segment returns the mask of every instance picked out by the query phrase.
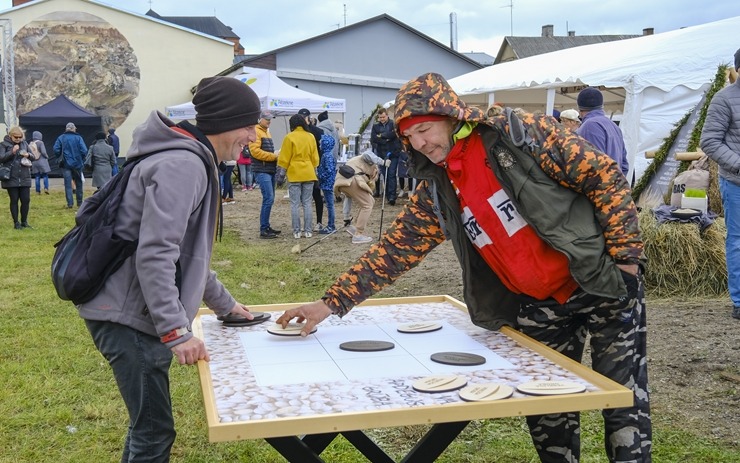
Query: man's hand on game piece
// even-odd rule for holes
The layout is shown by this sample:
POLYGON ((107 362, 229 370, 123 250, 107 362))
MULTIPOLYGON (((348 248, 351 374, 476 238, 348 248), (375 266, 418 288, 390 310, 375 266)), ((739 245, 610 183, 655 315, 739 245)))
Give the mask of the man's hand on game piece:
POLYGON ((301 336, 304 337, 310 333, 316 325, 332 314, 331 309, 321 300, 317 301, 287 310, 275 322, 285 328, 290 321, 295 318, 298 323, 306 322, 301 332, 301 336))

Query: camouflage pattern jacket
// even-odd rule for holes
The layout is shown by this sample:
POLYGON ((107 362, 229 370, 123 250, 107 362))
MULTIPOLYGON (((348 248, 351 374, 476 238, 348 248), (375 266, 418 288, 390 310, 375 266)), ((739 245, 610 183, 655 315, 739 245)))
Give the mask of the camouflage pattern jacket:
MULTIPOLYGON (((572 276, 587 293, 615 299, 628 294, 616 263, 635 263, 642 257, 643 247, 638 226, 637 213, 627 182, 614 161, 577 136, 564 130, 552 117, 527 115, 520 125, 514 117, 500 116, 486 121, 478 109, 468 107, 452 93, 436 99, 425 92, 426 107, 396 104, 396 120, 415 113, 409 111, 409 107, 419 108, 418 114, 444 114, 474 125, 480 132, 493 172, 522 216, 546 242, 569 257, 572 276)), ((509 291, 474 248, 464 230, 458 200, 443 166, 434 165, 422 154, 410 149, 414 177, 421 180, 416 192, 380 242, 370 248, 351 269, 341 275, 323 297, 328 306, 342 315, 420 263, 424 256, 446 239, 451 240, 462 269, 464 299, 474 323, 488 329, 496 329, 505 324, 514 326, 520 304, 532 299, 509 291)))

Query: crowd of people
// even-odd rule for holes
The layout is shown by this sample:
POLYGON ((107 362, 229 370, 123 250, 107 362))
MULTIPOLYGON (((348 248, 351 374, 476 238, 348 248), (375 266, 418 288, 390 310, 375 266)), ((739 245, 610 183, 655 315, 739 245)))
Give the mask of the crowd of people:
POLYGON ((0 186, 8 192, 10 213, 15 229, 31 229, 28 220, 31 198, 30 191, 35 179, 35 190, 37 194, 49 194, 49 173, 52 171, 50 161, 55 159, 63 177, 66 205, 68 209, 81 206, 84 196, 85 169, 91 178, 93 188, 99 189, 118 172, 118 156, 120 149, 120 143, 114 128, 110 128, 107 135, 102 131, 95 134, 95 139, 88 148, 73 122, 66 123, 65 132, 54 141, 52 154, 48 152, 42 133, 38 130, 33 132, 29 141, 23 128, 19 126, 11 126, 0 145, 0 186))
MULTIPOLYGON (((394 120, 381 108, 370 134, 372 148, 340 164, 340 135, 324 111, 315 120, 306 108, 289 117, 290 130, 277 150, 269 130, 273 114, 262 109, 252 89, 228 77, 204 78, 193 97, 197 122, 176 124, 154 110, 135 133, 128 159, 160 151, 179 158, 177 164, 152 156, 135 165, 136 181, 125 192, 118 231, 140 243, 136 259, 129 259, 93 299, 77 307, 98 350, 109 363, 128 411, 129 422, 122 461, 133 461, 142 456, 166 462, 176 435, 169 392, 169 367, 174 356, 181 365, 210 359, 205 345, 190 330, 202 301, 219 316, 253 319, 246 306, 236 301, 208 267, 221 205, 233 202, 232 172, 237 166, 242 191, 260 191, 259 238, 277 239, 281 232, 270 224, 277 184, 287 183, 293 239, 336 233, 335 198, 342 198, 343 225, 355 244, 375 243, 314 302, 287 310, 276 322, 284 326, 294 319, 305 323, 303 337, 329 316, 341 317, 410 270, 445 240, 451 240, 461 267, 464 298, 473 323, 493 331, 508 325, 580 363, 589 339, 592 369, 633 391, 634 405, 603 411, 606 455, 613 462, 649 462, 653 451, 646 355, 646 306, 643 275, 644 245, 629 182, 626 151, 620 128, 603 113, 603 93, 589 86, 577 96, 577 108, 564 110, 557 117, 517 111, 495 104, 485 112, 464 102, 441 75, 429 72, 402 85, 395 100, 394 120), (413 194, 377 242, 367 231, 368 218, 378 196, 392 206, 413 183, 413 194), (215 183, 208 166, 221 175, 215 183)), ((737 203, 740 156, 740 83, 717 93, 709 108, 700 145, 719 165, 728 232, 727 255, 733 316, 740 318, 737 203)), ((27 228, 33 176, 38 194, 48 193, 49 156, 38 131, 28 143, 22 128, 14 126, 0 144, 1 187, 8 191, 14 228, 27 228)), ((89 150, 71 121, 52 147, 63 172, 66 206, 83 205, 83 166, 93 168, 93 186, 98 188, 114 175, 120 146, 113 130, 99 133, 89 150)), ((526 417, 534 446, 542 462, 580 461, 580 414, 571 412, 526 417)), ((740 49, 734 67, 740 70, 740 49)))

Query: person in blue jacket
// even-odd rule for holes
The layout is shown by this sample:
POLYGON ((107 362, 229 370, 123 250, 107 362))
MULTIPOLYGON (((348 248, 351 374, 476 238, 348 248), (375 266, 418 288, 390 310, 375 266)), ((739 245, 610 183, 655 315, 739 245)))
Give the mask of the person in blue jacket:
POLYGON ((74 180, 74 190, 76 198, 76 203, 78 207, 82 204, 83 198, 83 183, 82 172, 86 156, 88 150, 81 135, 76 132, 76 127, 74 123, 70 122, 66 124, 64 133, 58 137, 54 144, 54 153, 59 159, 59 164, 62 169, 67 207, 71 209, 73 206, 72 183, 74 180))

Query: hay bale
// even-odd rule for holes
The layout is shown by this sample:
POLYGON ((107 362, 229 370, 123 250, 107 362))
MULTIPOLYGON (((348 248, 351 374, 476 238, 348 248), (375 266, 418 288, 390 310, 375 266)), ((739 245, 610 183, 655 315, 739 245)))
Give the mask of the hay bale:
POLYGON ((713 161, 709 163, 710 179, 709 187, 707 193, 709 209, 720 216, 724 217, 724 215, 719 185, 718 164, 713 161))
POLYGON ((648 210, 642 210, 639 215, 639 221, 645 246, 645 254, 648 260, 645 276, 646 291, 649 296, 658 298, 675 297, 722 297, 727 295, 727 273, 725 259, 725 238, 726 230, 723 218, 719 218, 701 234, 698 224, 690 223, 670 222, 659 224, 652 212, 648 210))

